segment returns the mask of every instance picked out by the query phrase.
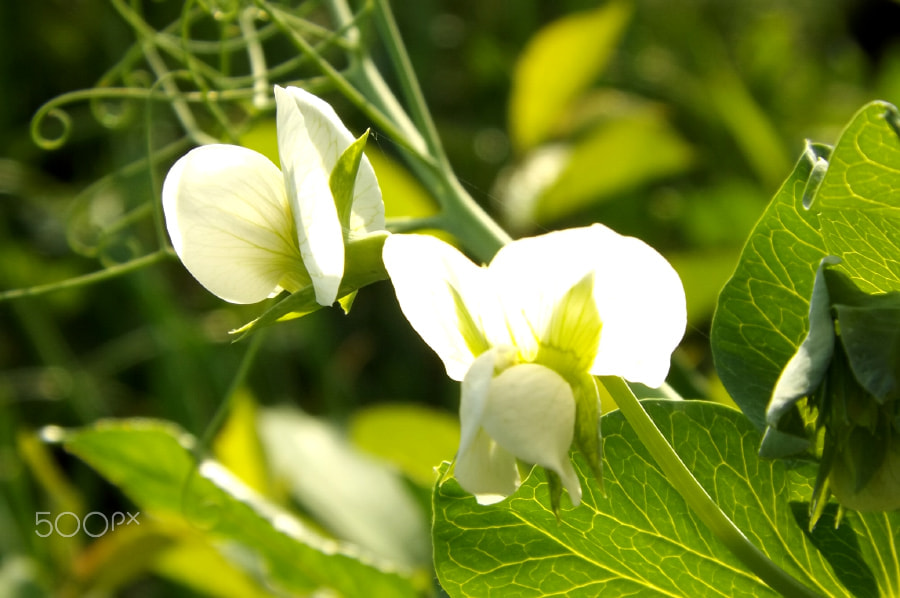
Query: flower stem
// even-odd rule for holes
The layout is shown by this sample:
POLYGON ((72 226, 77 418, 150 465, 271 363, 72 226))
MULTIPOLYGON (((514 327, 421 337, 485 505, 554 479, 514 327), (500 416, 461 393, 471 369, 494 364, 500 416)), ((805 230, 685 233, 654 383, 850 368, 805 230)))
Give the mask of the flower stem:
MULTIPOLYGON (((371 96, 367 98, 377 105, 383 106, 386 112, 397 124, 400 130, 408 130, 411 125, 418 135, 402 146, 406 151, 409 166, 437 200, 442 209, 441 218, 442 228, 458 239, 478 260, 487 263, 500 248, 511 240, 508 234, 486 213, 463 187, 456 176, 447 157, 410 60, 388 2, 376 0, 374 14, 382 35, 382 40, 391 59, 412 119, 403 112, 380 73, 374 66, 366 48, 360 45, 356 58, 362 66, 358 73, 360 80, 357 85, 371 96), (422 141, 428 149, 416 149, 422 141)), ((331 3, 342 27, 351 27, 351 22, 345 0, 332 0, 331 3)))
POLYGON ((724 513, 696 479, 662 434, 624 380, 618 377, 599 377, 599 391, 612 397, 640 440, 652 455, 672 486, 676 489, 692 510, 723 544, 755 574, 772 588, 787 597, 813 597, 818 595, 779 567, 745 536, 742 532, 724 513))
POLYGON ((376 8, 374 13, 376 22, 382 34, 382 39, 394 65, 402 91, 410 110, 412 118, 423 135, 430 152, 441 166, 449 166, 445 152, 432 117, 426 103, 420 86, 390 7, 390 3, 385 0, 375 0, 376 8))
POLYGON ((215 435, 222 426, 230 412, 236 396, 245 383, 247 377, 265 337, 265 331, 258 331, 251 338, 239 365, 223 398, 212 418, 206 427, 199 441, 194 450, 198 463, 209 456, 212 443, 215 435))

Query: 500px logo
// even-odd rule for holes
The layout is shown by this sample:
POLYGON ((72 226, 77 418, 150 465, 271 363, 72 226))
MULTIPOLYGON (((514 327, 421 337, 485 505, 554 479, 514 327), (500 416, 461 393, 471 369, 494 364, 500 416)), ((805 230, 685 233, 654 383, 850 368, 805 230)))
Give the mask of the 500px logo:
POLYGON ((72 537, 82 529, 88 535, 95 538, 99 537, 116 528, 133 524, 141 525, 137 518, 141 512, 132 513, 115 512, 109 517, 104 513, 97 511, 88 512, 82 519, 75 512, 66 511, 58 514, 52 519, 41 516, 52 514, 48 512, 35 512, 35 533, 40 537, 47 537, 54 533, 64 537, 72 537))

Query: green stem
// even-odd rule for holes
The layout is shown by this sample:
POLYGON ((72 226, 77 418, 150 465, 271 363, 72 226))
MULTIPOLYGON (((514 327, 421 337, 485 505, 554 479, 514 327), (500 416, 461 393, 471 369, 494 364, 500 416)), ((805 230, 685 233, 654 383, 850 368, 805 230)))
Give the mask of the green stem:
POLYGON ((419 83, 390 7, 390 3, 386 0, 375 0, 376 8, 374 12, 376 23, 382 34, 382 39, 394 65, 403 94, 411 113, 412 118, 422 133, 430 151, 440 165, 449 169, 449 163, 432 117, 426 103, 419 83))
POLYGON ((376 126, 395 139, 400 146, 413 153, 418 153, 415 144, 417 139, 421 141, 416 130, 405 130, 401 128, 401 124, 388 116, 378 107, 377 103, 364 96, 346 77, 319 54, 303 36, 292 28, 281 11, 265 0, 254 0, 257 6, 268 14, 272 19, 288 36, 293 43, 327 78, 338 91, 365 114, 376 126))
POLYGON ((434 163, 431 150, 431 143, 427 142, 395 96, 373 61, 369 52, 361 43, 361 34, 356 24, 357 16, 353 13, 345 0, 330 0, 329 5, 338 27, 342 31, 348 44, 351 66, 348 70, 348 76, 360 90, 367 100, 388 117, 404 135, 398 143, 404 142, 417 158, 434 163))
POLYGON ((36 296, 59 290, 75 288, 114 278, 159 262, 174 256, 174 251, 163 249, 148 255, 92 273, 53 283, 26 288, 8 290, 0 293, 0 302, 10 300, 36 296))
POLYGON ((455 237, 481 261, 487 264, 500 248, 512 240, 510 236, 486 213, 463 187, 452 171, 446 171, 445 178, 446 190, 442 204, 446 221, 445 229, 455 237))
POLYGON ((772 588, 787 597, 814 597, 819 596, 779 567, 746 537, 741 531, 722 511, 696 479, 662 434, 624 380, 618 377, 607 376, 598 378, 600 393, 607 393, 616 403, 642 443, 652 455, 672 486, 676 489, 695 514, 725 546, 755 574, 772 588))
POLYGON ((251 338, 235 374, 223 399, 209 423, 208 423, 202 436, 194 451, 199 463, 209 455, 211 445, 214 437, 225 421, 230 412, 232 403, 243 385, 252 366, 265 337, 265 331, 258 331, 251 338))
MULTIPOLYGON (((410 168, 436 198, 442 209, 441 216, 442 228, 458 239, 478 260, 487 263, 500 248, 512 239, 494 220, 490 218, 459 182, 447 158, 401 37, 387 2, 377 0, 375 10, 377 23, 382 29, 383 41, 394 64, 398 78, 416 126, 412 124, 372 61, 365 47, 359 47, 355 57, 360 65, 358 85, 369 93, 371 101, 380 106, 401 129, 406 130, 412 127, 416 134, 412 141, 404 144, 410 168)), ((344 0, 332 0, 330 4, 342 27, 352 32, 352 39, 358 39, 358 32, 351 21, 351 14, 344 0)))
POLYGON ((385 229, 394 234, 412 233, 430 229, 444 229, 444 221, 440 214, 435 215, 424 217, 415 217, 387 218, 385 229))

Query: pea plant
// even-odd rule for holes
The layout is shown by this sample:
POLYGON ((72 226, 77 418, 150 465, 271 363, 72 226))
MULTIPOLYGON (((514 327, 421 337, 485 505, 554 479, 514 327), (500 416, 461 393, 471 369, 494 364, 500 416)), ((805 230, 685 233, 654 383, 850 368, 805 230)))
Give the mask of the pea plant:
MULTIPOLYGON (((82 123, 67 111, 86 102, 106 127, 138 122, 144 155, 85 191, 74 213, 96 218, 105 188, 137 173, 150 199, 133 202, 114 222, 87 227, 99 270, 1 292, 2 301, 18 305, 149 271, 178 282, 208 333, 198 348, 212 368, 212 345, 228 349, 227 386, 215 390, 215 411, 206 419, 150 416, 137 409, 85 420, 81 426, 47 420, 18 442, 54 503, 40 510, 46 522, 63 511, 79 522, 99 507, 78 500, 58 461, 76 461, 107 482, 140 523, 88 538, 56 534, 45 542, 81 552, 91 575, 69 577, 69 591, 109 591, 147 573, 208 596, 282 596, 900 596, 900 111, 885 100, 863 104, 829 145, 808 140, 795 160, 748 160, 773 194, 737 255, 728 254, 707 337, 691 322, 692 288, 678 263, 626 222, 571 217, 630 167, 664 176, 691 167, 690 151, 650 101, 619 103, 596 140, 578 108, 635 17, 631 2, 611 1, 550 23, 528 44, 513 76, 509 140, 521 157, 485 206, 455 172, 388 0, 358 2, 186 1, 168 26, 153 26, 138 1, 110 0, 137 40, 94 88, 54 97, 35 113, 31 135, 47 151, 67 144, 82 123), (253 373, 289 367, 266 347, 318 331, 316 321, 337 316, 345 329, 376 321, 388 310, 398 316, 373 337, 371 351, 390 355, 398 334, 415 344, 400 371, 434 367, 431 396, 409 397, 406 406, 343 408, 341 425, 265 396, 253 373), (716 398, 694 383, 704 366, 683 359, 686 334, 705 345, 721 387, 716 398), (432 407, 442 392, 458 415, 432 407), (631 153, 635 167, 610 158, 631 153)), ((354 355, 339 350, 305 358, 313 369, 354 355)), ((191 388, 180 387, 186 410, 205 378, 193 375, 191 388)), ((350 383, 349 395, 372 393, 360 379, 350 383)))

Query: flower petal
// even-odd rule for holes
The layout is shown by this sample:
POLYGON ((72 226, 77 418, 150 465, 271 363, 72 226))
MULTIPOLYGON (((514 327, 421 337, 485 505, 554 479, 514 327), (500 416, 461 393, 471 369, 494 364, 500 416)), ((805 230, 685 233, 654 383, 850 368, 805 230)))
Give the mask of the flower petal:
POLYGON ((474 359, 490 347, 484 332, 486 320, 494 322, 501 320, 484 269, 478 267, 456 249, 439 239, 425 235, 400 235, 394 234, 385 241, 382 255, 385 268, 390 276, 402 311, 410 324, 443 361, 449 377, 455 380, 462 380, 474 359))
POLYGON ((590 372, 596 375, 617 375, 655 388, 663 384, 668 373, 672 353, 683 337, 687 323, 686 300, 681 279, 666 259, 650 246, 637 238, 621 236, 606 228, 596 224, 592 229, 594 238, 591 254, 597 284, 594 293, 603 327, 596 358, 590 372))
POLYGON ((330 118, 337 119, 332 110, 325 102, 298 88, 285 89, 275 86, 278 145, 285 185, 295 223, 300 251, 315 288, 317 302, 328 307, 336 300, 344 269, 344 240, 329 182, 330 173, 341 152, 353 141, 342 143, 341 134, 346 132, 338 119, 337 125, 330 118))
POLYGON ((494 374, 497 357, 497 351, 489 350, 476 358, 466 373, 461 386, 460 416, 461 428, 459 454, 465 453, 473 442, 480 429, 490 387, 494 374))
POLYGON ((176 252, 192 275, 213 294, 231 303, 254 303, 264 299, 277 290, 285 279, 299 284, 309 280, 293 238, 293 225, 281 174, 276 166, 259 153, 238 146, 213 144, 194 149, 177 161, 170 170, 164 182, 162 196, 167 229, 176 252))
MULTIPOLYGON (((671 353, 682 338, 686 325, 686 304, 681 280, 667 261, 656 251, 639 239, 623 236, 600 224, 589 227, 570 229, 516 241, 502 248, 489 266, 507 315, 523 314, 522 319, 510 323, 518 348, 537 352, 540 341, 553 336, 554 312, 563 297, 593 271, 594 287, 593 294, 602 327, 599 344, 589 372, 598 375, 615 375, 656 387, 662 384, 668 371, 671 353)), ((575 349, 580 341, 575 340, 575 346, 562 349, 575 349)))
POLYGON ((516 491, 520 483, 515 457, 492 440, 483 429, 479 430, 468 450, 458 454, 454 467, 454 476, 464 490, 474 495, 478 503, 484 505, 498 503, 516 491))
POLYGON ((559 374, 548 368, 534 363, 527 363, 513 366, 505 370, 492 380, 481 420, 482 429, 500 446, 521 460, 543 466, 557 473, 568 491, 573 505, 579 505, 581 498, 581 486, 568 454, 573 440, 576 407, 571 387, 559 374))
MULTIPOLYGON (((330 104, 301 88, 293 87, 281 88, 276 86, 276 100, 280 110, 282 103, 290 113, 295 105, 305 122, 306 134, 323 166, 327 176, 329 176, 340 156, 356 139, 343 123, 330 104)), ((355 184, 350 223, 351 232, 361 234, 385 230, 384 207, 381 191, 373 168, 368 158, 364 154, 361 159, 355 184)), ((307 150, 286 138, 286 145, 289 155, 307 150)), ((282 161, 286 153, 281 152, 282 161)))
POLYGON ((497 358, 502 359, 497 350, 491 350, 484 353, 475 360, 462 381, 460 410, 461 430, 460 446, 454 469, 455 478, 465 490, 475 495, 480 504, 490 504, 501 500, 516 490, 520 481, 514 456, 502 448, 487 435, 481 426, 497 358))
MULTIPOLYGON (((551 339, 554 320, 560 320, 563 311, 560 307, 566 294, 576 287, 581 288, 592 282, 587 278, 593 269, 577 256, 584 252, 581 229, 572 229, 514 241, 501 249, 490 264, 488 269, 497 289, 516 344, 526 361, 534 360, 542 344, 554 341, 565 343, 553 348, 566 352, 576 352, 583 348, 567 334, 558 339, 551 339)), ((596 338, 600 323, 595 321, 592 330, 581 330, 596 338)), ((592 361, 596 346, 596 340, 590 349, 592 361)))

